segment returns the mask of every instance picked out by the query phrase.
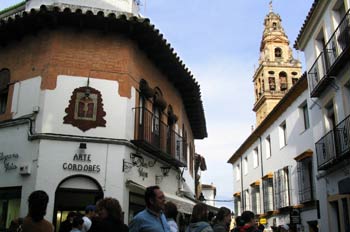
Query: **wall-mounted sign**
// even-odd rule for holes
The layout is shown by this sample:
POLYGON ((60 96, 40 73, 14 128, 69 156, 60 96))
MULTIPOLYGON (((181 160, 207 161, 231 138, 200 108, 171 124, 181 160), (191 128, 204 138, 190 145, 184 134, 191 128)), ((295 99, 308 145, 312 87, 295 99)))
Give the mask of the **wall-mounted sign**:
POLYGON ((90 164, 91 160, 91 154, 75 154, 73 157, 73 162, 64 162, 62 166, 64 170, 74 171, 79 172, 98 173, 101 171, 100 165, 92 164, 90 164))
POLYGON ((290 213, 290 223, 293 224, 301 224, 300 209, 296 208, 293 208, 290 213))
POLYGON ((19 156, 17 153, 9 154, 5 154, 2 152, 0 152, 0 163, 3 163, 5 171, 6 172, 12 170, 17 169, 17 164, 16 166, 13 162, 14 160, 18 160, 19 156))
POLYGON ((102 97, 101 93, 97 90, 93 88, 87 86, 85 87, 81 87, 74 90, 69 102, 69 106, 64 111, 68 114, 64 118, 64 123, 73 125, 73 126, 77 127, 84 132, 92 128, 101 127, 106 127, 106 122, 104 118, 106 114, 103 108, 102 97))

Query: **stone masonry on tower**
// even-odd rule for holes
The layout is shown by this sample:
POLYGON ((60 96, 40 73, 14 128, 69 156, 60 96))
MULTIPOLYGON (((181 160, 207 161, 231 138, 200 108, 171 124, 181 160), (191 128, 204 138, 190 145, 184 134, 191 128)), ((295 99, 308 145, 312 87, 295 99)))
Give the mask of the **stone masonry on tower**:
POLYGON ((285 33, 281 23, 282 21, 280 16, 273 12, 272 6, 270 6, 270 13, 265 17, 264 24, 264 29, 260 49, 259 65, 255 72, 253 77, 255 96, 255 101, 253 109, 256 114, 256 127, 260 124, 282 98, 289 89, 294 85, 301 75, 301 64, 299 60, 294 59, 287 35, 285 33))

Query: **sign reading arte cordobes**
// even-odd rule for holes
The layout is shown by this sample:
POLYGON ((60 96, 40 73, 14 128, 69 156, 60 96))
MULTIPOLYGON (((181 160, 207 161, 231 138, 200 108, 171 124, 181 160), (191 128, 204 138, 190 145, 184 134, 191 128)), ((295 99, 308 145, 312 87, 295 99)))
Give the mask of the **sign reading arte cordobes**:
POLYGON ((17 153, 9 154, 5 154, 2 152, 0 152, 0 163, 2 163, 4 164, 4 168, 6 172, 12 170, 17 169, 17 167, 13 162, 14 160, 18 160, 19 156, 17 153))
POLYGON ((101 165, 96 165, 90 164, 91 162, 91 154, 75 154, 73 157, 73 162, 67 162, 63 163, 63 169, 66 170, 81 172, 95 173, 99 173, 101 169, 100 166, 101 165))

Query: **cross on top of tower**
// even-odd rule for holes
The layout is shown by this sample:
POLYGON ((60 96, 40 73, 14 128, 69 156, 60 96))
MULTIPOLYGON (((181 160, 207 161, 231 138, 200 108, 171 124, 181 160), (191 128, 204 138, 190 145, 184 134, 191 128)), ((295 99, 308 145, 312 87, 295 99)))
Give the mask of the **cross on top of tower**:
POLYGON ((273 4, 272 6, 273 1, 271 0, 269 3, 270 14, 272 11, 273 13, 273 4))

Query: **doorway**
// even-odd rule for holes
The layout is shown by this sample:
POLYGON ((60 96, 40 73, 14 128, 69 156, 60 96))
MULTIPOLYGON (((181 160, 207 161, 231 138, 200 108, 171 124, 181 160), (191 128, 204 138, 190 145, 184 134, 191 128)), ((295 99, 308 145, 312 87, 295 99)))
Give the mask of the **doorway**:
POLYGON ((82 175, 76 175, 65 179, 59 184, 56 190, 55 197, 55 201, 53 221, 57 232, 59 229, 61 222, 65 221, 68 214, 71 211, 83 214, 85 214, 85 207, 92 204, 95 205, 98 200, 103 198, 103 192, 101 187, 96 180, 90 177, 82 175))

